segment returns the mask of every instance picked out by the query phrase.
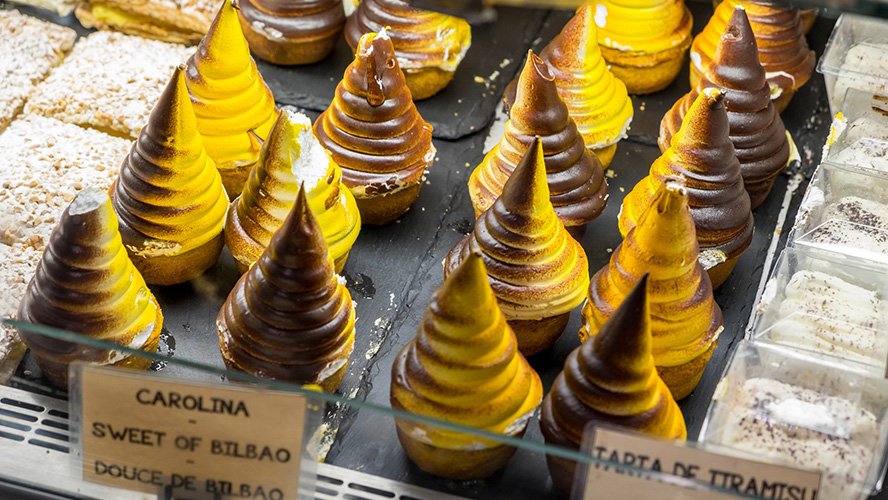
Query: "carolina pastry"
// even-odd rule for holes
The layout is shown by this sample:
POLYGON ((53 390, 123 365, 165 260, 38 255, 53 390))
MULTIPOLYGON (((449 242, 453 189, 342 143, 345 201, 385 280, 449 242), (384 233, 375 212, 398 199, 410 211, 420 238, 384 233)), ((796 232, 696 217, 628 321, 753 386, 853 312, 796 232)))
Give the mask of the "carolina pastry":
POLYGON ((250 171, 257 160, 262 141, 266 138, 278 114, 271 91, 267 87, 250 55, 249 48, 230 0, 225 0, 209 30, 188 62, 186 78, 197 118, 197 125, 207 151, 219 170, 227 193, 232 199, 239 195, 250 171))
POLYGON ((588 264, 584 250, 576 240, 569 235, 556 215, 550 199, 541 140, 537 136, 505 184, 502 195, 477 219, 474 231, 458 242, 448 254, 444 264, 445 278, 472 253, 481 252, 489 278, 500 307, 517 338, 519 350, 525 355, 535 354, 553 345, 566 326, 571 311, 583 301, 583 295, 589 283, 588 264))
POLYGON ((220 310, 216 322, 222 355, 227 367, 260 376, 302 385, 309 384, 319 385, 325 392, 334 392, 344 376, 354 344, 355 332, 355 311, 349 292, 334 273, 332 259, 328 253, 322 232, 312 213, 304 188, 300 188, 291 211, 257 262, 237 283, 220 310))
POLYGON ((650 174, 639 182, 624 199, 619 218, 619 229, 623 238, 635 226, 642 213, 651 204, 657 190, 665 183, 677 176, 685 179, 688 193, 688 201, 700 252, 700 259, 712 282, 712 287, 717 288, 724 282, 734 267, 738 258, 749 246, 753 238, 754 223, 749 197, 744 189, 740 163, 737 159, 729 135, 728 116, 724 108, 725 92, 716 88, 706 88, 699 94, 685 117, 683 126, 672 138, 672 146, 652 164, 650 174))
POLYGON ((406 211, 417 197, 427 168, 431 166, 436 151, 431 138, 432 128, 418 113, 407 88, 387 30, 383 29, 377 34, 369 34, 362 37, 353 62, 346 70, 330 106, 314 123, 314 133, 343 171, 343 182, 354 193, 364 224, 382 225, 395 220, 406 211))
POLYGON ((52 68, 60 64, 67 53, 71 51, 76 37, 75 31, 70 29, 23 15, 14 10, 0 10, 0 31, 3 35, 0 39, 0 54, 3 54, 4 61, 0 70, 0 133, 21 110, 34 86, 50 73, 52 68))
POLYGON ((685 53, 691 43, 692 15, 682 0, 633 0, 626 2, 610 0, 595 0, 595 20, 598 27, 598 40, 602 54, 614 75, 625 83, 630 94, 644 94, 656 92, 668 86, 676 77, 684 61, 685 53))
POLYGON ((506 125, 503 137, 471 175, 468 185, 476 217, 489 208, 500 195, 506 182, 536 137, 541 138, 551 201, 559 218, 570 232, 578 238, 584 233, 586 224, 597 217, 605 207, 608 193, 602 166, 595 154, 586 149, 583 140, 556 89, 556 81, 546 64, 529 50, 527 61, 519 77, 516 100, 511 109, 510 118, 506 125))
POLYGON ((75 13, 79 21, 87 28, 108 29, 142 37, 191 45, 198 43, 209 28, 218 5, 218 1, 210 0, 83 0, 77 6, 75 13))
POLYGON ((688 190, 682 183, 674 181, 660 185, 647 209, 639 217, 636 225, 613 252, 609 263, 592 276, 588 299, 583 308, 583 326, 578 334, 583 342, 596 334, 644 273, 649 272, 649 289, 654 358, 658 372, 677 400, 686 397, 697 384, 723 330, 722 311, 713 299, 711 282, 698 260, 699 252, 693 221, 688 205, 688 190))
POLYGON ((352 49, 357 51, 361 45, 360 41, 365 34, 378 32, 382 29, 388 27, 399 65, 406 77, 406 81, 414 100, 425 99, 439 92, 452 80, 456 70, 471 45, 471 27, 464 19, 435 12, 414 8, 405 0, 362 0, 354 13, 347 20, 345 30, 346 39, 352 49))
POLYGON ((673 135, 681 126, 684 118, 695 99, 706 87, 726 91, 724 102, 728 112, 731 140, 740 163, 745 186, 751 201, 751 206, 754 210, 766 199, 778 175, 790 161, 790 140, 780 116, 772 102, 765 71, 760 63, 753 32, 743 7, 739 6, 733 10, 731 18, 722 35, 713 60, 705 74, 693 90, 677 101, 661 121, 658 143, 662 152, 668 148, 673 135))
MULTIPOLYGON (((452 272, 432 298, 416 337, 400 351, 392 367, 390 400, 392 408, 506 435, 521 437, 542 397, 542 385, 539 377, 516 347, 516 339, 498 306, 480 255, 471 253, 452 272)), ((487 477, 505 464, 516 450, 498 442, 404 419, 396 419, 399 440, 412 461, 429 473, 457 479, 473 479, 487 477)))
POLYGON ((119 176, 111 190, 111 199, 119 219, 123 242, 135 265, 150 284, 169 285, 185 282, 198 276, 216 263, 223 244, 222 230, 227 204, 227 197, 219 175, 205 150, 197 126, 183 75, 184 68, 180 67, 174 73, 138 140, 122 163, 119 176))
MULTIPOLYGON (((18 310, 19 321, 57 328, 136 349, 153 352, 157 349, 163 318, 156 300, 124 249, 118 229, 118 222, 108 196, 98 188, 87 188, 78 195, 65 211, 52 235, 34 276, 30 282, 18 310)), ((145 370, 150 364, 150 358, 131 356, 117 351, 67 342, 20 329, 20 336, 32 351, 43 374, 56 386, 66 390, 68 381, 68 365, 75 360, 99 364, 111 364, 145 370)))
MULTIPOLYGON (((570 353, 550 392, 543 401, 540 428, 546 443, 579 450, 586 425, 591 422, 621 426, 667 438, 686 439, 686 428, 682 414, 667 387, 656 371, 652 351, 651 321, 648 294, 648 274, 644 274, 596 336, 570 353)), ((547 454, 548 466, 557 492, 564 498, 568 498, 573 484, 576 462, 547 454)))
POLYGON ((353 195, 341 186, 342 172, 312 134, 310 118, 300 113, 282 111, 262 148, 257 163, 245 185, 243 193, 229 205, 224 232, 226 244, 234 257, 238 270, 243 273, 258 259, 281 226, 291 209, 301 186, 305 187, 307 201, 324 236, 328 250, 334 261, 336 273, 342 271, 350 250, 360 232, 361 217, 353 195))
POLYGON ((238 14, 244 34, 253 53, 261 59, 280 65, 298 65, 315 63, 325 58, 330 53, 338 39, 346 19, 342 0, 241 0, 238 4, 238 14))
MULTIPOLYGON (((561 31, 542 51, 539 57, 546 62, 555 80, 557 90, 587 147, 595 153, 605 168, 611 163, 619 140, 625 137, 633 116, 633 108, 624 83, 612 74, 601 55, 591 4, 583 5, 561 31)), ((507 114, 516 99, 518 80, 517 76, 506 89, 503 98, 507 114)))
POLYGON ((721 35, 725 30, 737 6, 744 7, 755 36, 758 50, 758 56, 770 86, 771 97, 779 112, 785 109, 795 91, 807 82, 813 71, 816 59, 813 51, 809 49, 803 31, 798 9, 762 0, 724 0, 716 9, 703 31, 695 37, 691 50, 690 81, 694 88, 713 60, 721 35))

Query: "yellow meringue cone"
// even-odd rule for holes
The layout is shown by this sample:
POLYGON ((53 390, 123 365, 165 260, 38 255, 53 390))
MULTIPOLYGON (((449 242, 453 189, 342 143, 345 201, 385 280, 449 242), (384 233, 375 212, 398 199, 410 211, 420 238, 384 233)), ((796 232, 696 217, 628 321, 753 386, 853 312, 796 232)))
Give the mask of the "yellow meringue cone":
POLYGON ((223 359, 227 367, 254 375, 301 385, 316 384, 327 392, 334 392, 344 376, 354 344, 355 332, 355 311, 349 292, 338 280, 319 225, 311 211, 304 188, 300 188, 292 208, 259 260, 237 283, 218 314, 216 324, 223 359))
POLYGON ((707 88, 700 93, 689 109, 679 132, 672 136, 672 146, 652 164, 649 175, 641 180, 624 199, 619 219, 619 228, 623 238, 635 226, 642 213, 650 206, 658 189, 665 183, 680 176, 686 180, 690 209, 701 254, 701 262, 711 279, 713 288, 720 286, 729 275, 739 257, 750 245, 753 237, 754 223, 749 196, 744 188, 741 170, 729 133, 729 124, 725 106, 725 91, 715 88, 707 88))
POLYGON ((690 80, 692 88, 696 86, 714 58, 722 35, 729 24, 737 6, 744 8, 756 40, 759 59, 764 69, 771 91, 771 97, 778 112, 783 112, 795 91, 810 79, 816 62, 814 51, 809 49, 804 33, 799 9, 782 4, 765 1, 725 0, 720 3, 702 32, 695 37, 691 49, 690 80))
POLYGON ((691 43, 692 16, 683 0, 594 0, 594 18, 598 28, 598 40, 603 58, 607 61, 613 74, 625 83, 630 94, 646 94, 661 90, 670 84, 680 71, 687 50, 691 43))
MULTIPOLYGON (((633 107, 624 83, 613 75, 601 55, 591 4, 583 5, 555 38, 544 48, 539 57, 548 64, 557 85, 557 90, 587 147, 594 151, 605 168, 611 163, 618 141, 625 137, 633 116, 633 107)), ((509 85, 504 94, 506 112, 510 111, 516 97, 518 76, 509 85)))
MULTIPOLYGON (((480 254, 471 254, 450 273, 442 287, 434 294, 416 337, 401 350, 392 367, 390 402, 393 408, 510 436, 522 436, 532 415, 542 399, 542 385, 539 377, 518 350, 515 336, 499 308, 480 254)), ((433 474, 458 479, 470 479, 487 477, 505 464, 515 451, 514 447, 478 437, 403 419, 396 419, 399 439, 408 455, 420 468, 433 474)))
POLYGON ((311 121, 305 114, 283 111, 278 118, 244 187, 243 193, 230 204, 225 227, 225 242, 234 257, 239 270, 244 273, 260 256, 283 223, 294 204, 301 185, 305 186, 308 203, 323 233, 330 255, 334 259, 336 272, 340 272, 344 266, 350 250, 360 232, 361 218, 354 197, 342 184, 342 171, 312 134, 311 121))
POLYGON ((111 189, 111 200, 119 219, 123 242, 135 265, 150 284, 169 285, 185 282, 198 276, 215 264, 222 247, 222 231, 228 199, 219 174, 203 146, 202 138, 195 125, 195 118, 183 75, 184 68, 180 66, 175 72, 152 112, 138 139, 120 167, 120 174, 111 189))
POLYGON ((231 0, 225 0, 207 33, 188 62, 186 78, 197 118, 197 125, 208 153, 216 163, 229 196, 233 198, 239 194, 250 170, 257 159, 262 141, 266 138, 277 116, 274 99, 250 55, 249 48, 231 0))
POLYGON ((406 0, 364 0, 346 22, 345 37, 352 50, 357 51, 362 37, 368 33, 376 33, 386 28, 394 46, 396 56, 414 100, 421 100, 432 96, 448 85, 452 79, 458 66, 471 46, 471 27, 464 19, 414 7, 406 0))
POLYGON ((710 279, 698 261, 699 251, 692 218, 688 205, 688 190, 679 179, 661 185, 633 228, 613 253, 608 264, 592 276, 588 299, 583 308, 583 326, 578 334, 583 342, 596 334, 645 272, 649 272, 649 291, 654 359, 659 373, 677 400, 686 397, 697 384, 714 349, 723 325, 722 313, 713 298, 710 279))
POLYGON ((529 51, 527 61, 518 79, 515 102, 510 111, 510 119, 506 124, 503 137, 471 175, 468 186, 476 216, 491 206, 503 191, 505 183, 527 151, 536 136, 542 139, 547 179, 551 202, 558 217, 569 231, 579 238, 585 230, 586 224, 596 218, 604 209, 607 199, 607 185, 601 164, 595 154, 586 149, 584 142, 557 91, 554 78, 546 63, 529 51))
MULTIPOLYGON (((683 416, 669 390, 656 371, 652 351, 651 322, 646 272, 594 338, 572 351, 542 405, 540 428, 546 443, 579 450, 585 428, 590 422, 625 427, 665 438, 686 439, 687 433, 683 416)), ((573 482, 576 462, 547 454, 547 461, 556 489, 564 498, 569 495, 573 482)))
MULTIPOLYGON (((20 304, 17 317, 20 321, 52 327, 132 348, 155 352, 164 319, 156 300, 127 254, 118 231, 118 222, 107 194, 96 188, 87 188, 80 192, 61 216, 20 304)), ((69 364, 75 361, 122 366, 145 370, 152 360, 144 357, 129 356, 121 352, 73 343, 20 329, 20 336, 32 351, 43 374, 56 386, 67 390, 69 364)))
POLYGON ((549 196, 541 139, 537 136, 505 185, 502 194, 491 207, 479 216, 474 231, 454 246, 445 260, 445 277, 472 253, 481 252, 489 278, 500 307, 517 336, 519 349, 526 355, 537 353, 553 345, 565 327, 571 311, 582 302, 589 280, 587 258, 580 244, 569 235, 556 215, 549 196))

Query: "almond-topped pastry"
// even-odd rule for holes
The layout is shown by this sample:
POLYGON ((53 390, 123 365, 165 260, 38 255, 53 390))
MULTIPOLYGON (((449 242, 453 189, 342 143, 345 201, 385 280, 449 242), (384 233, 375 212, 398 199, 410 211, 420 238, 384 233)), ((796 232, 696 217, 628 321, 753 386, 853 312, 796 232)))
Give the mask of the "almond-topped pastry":
POLYGON ((675 103, 661 121, 659 141, 660 151, 666 151, 674 134, 678 131, 691 105, 703 89, 714 88, 725 92, 724 104, 728 112, 731 141, 740 164, 746 190, 749 194, 752 208, 757 208, 767 197, 778 175, 790 162, 791 140, 773 102, 765 71, 760 62, 755 38, 744 8, 737 5, 720 39, 713 61, 695 88, 675 103))
POLYGON ((314 63, 326 58, 338 40, 346 19, 342 0, 240 0, 238 4, 238 13, 244 33, 254 54, 261 59, 280 65, 297 65, 314 63))
POLYGON ((203 146, 185 82, 183 67, 178 67, 174 73, 140 135, 122 164, 118 178, 111 190, 111 199, 119 219, 123 242, 135 265, 150 284, 169 285, 185 282, 198 276, 216 263, 223 244, 222 230, 228 201, 220 176, 203 146))
MULTIPOLYGON (((515 336, 498 306, 480 255, 471 254, 451 272, 440 289, 434 294, 415 338, 400 351, 392 367, 390 400, 392 408, 505 435, 522 437, 542 397, 542 381, 518 350, 515 336)), ((516 451, 514 447, 476 436, 403 419, 396 419, 399 440, 412 461, 422 469, 433 474, 458 479, 473 479, 487 477, 504 465, 516 451)))
POLYGON ((301 187, 305 188, 307 201, 324 236, 328 250, 334 261, 336 273, 341 271, 361 228, 361 217, 353 195, 341 183, 343 173, 312 134, 311 121, 306 115, 285 110, 280 115, 263 147, 256 165, 246 183, 242 194, 230 204, 225 225, 225 241, 234 258, 239 272, 245 272, 261 255, 283 223, 294 203, 301 187))
POLYGON ((592 277, 587 301, 583 308, 583 326, 579 333, 581 340, 587 341, 597 333, 642 276, 649 271, 649 294, 654 358, 658 372, 677 400, 684 398, 693 390, 714 350, 724 325, 721 310, 713 298, 711 282, 698 260, 699 250, 695 235, 694 223, 688 205, 688 191, 681 181, 662 183, 647 208, 638 219, 636 225, 613 252, 609 262, 592 277))
POLYGON ((583 248, 567 231, 557 216, 550 200, 541 141, 537 136, 533 141, 523 158, 505 184, 502 195, 477 219, 474 231, 458 242, 448 254, 444 264, 446 278, 470 253, 481 252, 489 278, 500 307, 518 339, 518 347, 524 355, 531 355, 550 347, 563 332, 572 310, 582 303, 589 280, 588 262, 583 248))
POLYGON ((698 96, 685 117, 683 126, 672 138, 672 146, 652 164, 649 175, 641 180, 624 199, 619 218, 619 229, 623 238, 637 224, 637 220, 652 202, 658 189, 664 184, 677 177, 685 179, 688 192, 688 200, 700 251, 700 260, 711 279, 713 288, 718 288, 726 279, 734 267, 738 258, 750 245, 753 237, 754 221, 748 194, 744 188, 740 164, 735 155, 729 132, 728 116, 725 110, 725 92, 717 88, 706 88, 698 96))
POLYGON ((399 66, 388 30, 384 29, 377 34, 372 33, 362 37, 354 60, 346 70, 330 106, 314 123, 314 134, 343 170, 343 182, 354 194, 364 223, 376 225, 386 224, 400 217, 418 196, 426 170, 433 162, 436 150, 432 142, 432 127, 422 119, 415 107, 399 66))
POLYGON ((551 202, 559 218, 570 232, 579 239, 585 231, 586 224, 596 218, 605 208, 608 192, 602 166, 596 155, 588 150, 556 88, 556 82, 547 64, 529 50, 527 61, 519 77, 515 102, 511 109, 510 118, 506 125, 503 137, 471 175, 468 185, 476 217, 491 206, 503 191, 504 185, 537 136, 541 139, 551 202))
POLYGON ((186 75, 199 129, 207 151, 219 170, 228 195, 233 198, 239 195, 250 171, 257 160, 262 142, 267 136, 278 114, 272 94, 258 72, 255 62, 250 56, 249 47, 243 33, 231 0, 224 0, 220 9, 209 30, 189 60, 186 75))
MULTIPOLYGON (((158 304, 141 275, 130 260, 123 246, 116 217, 107 194, 96 188, 86 188, 78 195, 61 216, 19 307, 18 316, 19 321, 52 327, 132 348, 153 352, 157 349, 163 318, 158 304)), ((75 361, 147 369, 151 360, 145 357, 131 356, 117 351, 63 341, 25 330, 19 330, 21 337, 32 351, 43 374, 56 386, 66 390, 68 382, 68 365, 75 361)))
POLYGON ((691 50, 690 81, 692 87, 696 87, 698 82, 705 73, 716 55, 716 50, 722 35, 730 23, 737 5, 744 8, 756 40, 759 59, 770 87, 771 97, 779 113, 785 109, 796 90, 806 83, 811 76, 816 62, 814 51, 809 49, 804 33, 798 9, 784 5, 763 0, 724 0, 718 6, 703 31, 695 37, 691 50))
POLYGON ((405 0, 363 0, 347 21, 345 29, 346 39, 353 50, 359 50, 361 38, 366 34, 379 32, 388 26, 399 65, 405 74, 407 83, 414 100, 425 99, 439 92, 452 80, 456 70, 471 45, 471 29, 468 23, 460 18, 413 7, 405 0))
POLYGON ((334 272, 332 259, 328 253, 322 232, 312 212, 304 189, 300 188, 291 211, 255 265, 241 277, 229 295, 217 317, 216 324, 222 355, 228 369, 238 370, 259 376, 301 385, 318 384, 325 392, 334 392, 344 376, 354 344, 355 332, 355 313, 350 294, 334 272))
POLYGON ((598 40, 602 54, 614 75, 625 83, 630 94, 644 94, 656 92, 666 87, 675 79, 685 59, 685 53, 691 43, 692 16, 683 0, 630 0, 626 1, 604 0, 594 0, 595 20, 598 27, 598 40))
MULTIPOLYGON (((613 75, 601 55, 591 4, 585 3, 556 37, 543 50, 538 57, 547 63, 555 81, 558 93, 564 102, 587 148, 591 148, 605 168, 609 165, 614 156, 618 141, 625 137, 633 116, 633 107, 624 83, 613 75)), ((507 114, 513 105, 516 97, 518 81, 517 76, 506 89, 503 97, 507 114)))
MULTIPOLYGON (((596 336, 571 352, 543 403, 540 421, 540 429, 547 444, 576 449, 580 447, 585 429, 590 422, 623 427, 667 438, 686 439, 687 433, 683 416, 668 388, 657 373, 652 353, 653 343, 648 291, 648 275, 644 274, 638 281, 613 314, 601 328, 596 336)), ((556 490, 562 497, 567 498, 573 485, 576 462, 547 454, 547 461, 556 490)))

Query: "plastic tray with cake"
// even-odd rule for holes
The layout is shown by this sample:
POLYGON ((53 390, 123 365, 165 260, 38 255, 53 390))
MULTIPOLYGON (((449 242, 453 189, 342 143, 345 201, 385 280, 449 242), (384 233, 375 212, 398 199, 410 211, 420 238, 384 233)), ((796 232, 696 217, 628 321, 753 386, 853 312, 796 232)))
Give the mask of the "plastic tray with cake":
POLYGON ((818 64, 817 70, 824 75, 831 113, 835 114, 841 108, 847 88, 857 88, 881 94, 888 94, 888 20, 874 18, 851 14, 843 14, 837 22, 823 55, 818 64))
POLYGON ((844 366, 876 376, 885 375, 888 361, 888 336, 884 331, 886 323, 886 286, 888 282, 888 266, 800 244, 785 249, 781 254, 763 293, 755 319, 748 333, 750 339, 832 356, 849 362, 844 366))
POLYGON ((885 201, 888 190, 888 178, 871 169, 823 163, 816 171, 808 187, 799 209, 789 241, 826 249, 870 260, 888 262, 888 205, 885 201))
POLYGON ((881 96, 870 91, 848 88, 839 113, 834 118, 824 151, 824 161, 875 169, 888 175, 888 97, 881 96))
POLYGON ((744 340, 740 344, 713 397, 699 440, 704 443, 714 443, 799 467, 807 467, 823 470, 817 498, 836 500, 861 500, 880 489, 884 473, 886 437, 888 433, 888 401, 883 397, 888 389, 888 381, 845 369, 844 362, 778 346, 761 344, 744 340))

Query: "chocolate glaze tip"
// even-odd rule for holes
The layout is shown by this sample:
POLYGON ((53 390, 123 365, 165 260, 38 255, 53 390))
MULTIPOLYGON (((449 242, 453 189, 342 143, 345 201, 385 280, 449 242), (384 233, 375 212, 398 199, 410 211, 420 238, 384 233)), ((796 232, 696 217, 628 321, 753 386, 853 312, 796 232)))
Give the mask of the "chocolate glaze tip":
POLYGON ((510 213, 531 215, 542 204, 550 204, 543 149, 540 136, 536 136, 525 154, 503 187, 503 192, 499 199, 510 213))
POLYGON ((649 299, 647 285, 649 273, 645 272, 609 319, 603 325, 591 341, 583 343, 581 347, 582 353, 581 357, 585 360, 597 360, 601 372, 600 376, 610 380, 633 384, 646 381, 650 374, 650 363, 640 365, 636 360, 652 358, 652 342, 650 323, 649 299))

